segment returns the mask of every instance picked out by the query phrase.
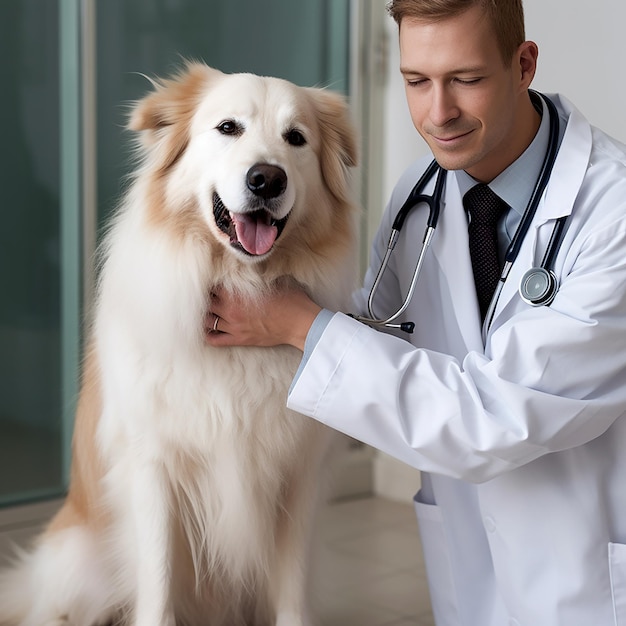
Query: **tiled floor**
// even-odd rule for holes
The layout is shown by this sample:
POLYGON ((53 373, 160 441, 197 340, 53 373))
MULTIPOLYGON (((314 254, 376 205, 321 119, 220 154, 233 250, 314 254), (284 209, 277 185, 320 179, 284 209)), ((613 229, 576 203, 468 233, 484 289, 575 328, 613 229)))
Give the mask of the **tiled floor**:
POLYGON ((314 592, 320 626, 434 626, 416 522, 412 505, 379 498, 365 498, 334 503, 325 508, 322 514, 320 532, 321 536, 315 565, 314 592))
MULTIPOLYGON (((312 601, 317 617, 316 626, 434 626, 430 606, 419 538, 412 505, 374 497, 340 501, 326 506, 321 513, 319 539, 314 559, 313 596, 312 601)), ((25 522, 23 512, 21 524, 13 523, 10 514, 5 522, 13 540, 25 543, 41 524, 37 521, 25 522)), ((8 534, 0 532, 0 564, 9 553, 8 534)), ((52 514, 42 505, 33 509, 34 519, 52 514)))

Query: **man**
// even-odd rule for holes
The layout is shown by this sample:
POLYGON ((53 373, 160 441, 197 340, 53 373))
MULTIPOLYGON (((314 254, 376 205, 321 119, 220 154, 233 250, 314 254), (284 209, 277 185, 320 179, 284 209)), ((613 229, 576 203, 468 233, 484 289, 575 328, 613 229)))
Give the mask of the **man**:
MULTIPOLYGON (((549 142, 550 117, 546 104, 529 94, 538 56, 537 45, 525 40, 521 0, 393 0, 388 9, 399 25, 401 67, 413 123, 447 173, 439 224, 405 318, 416 323, 415 333, 402 339, 376 331, 343 314, 323 311, 299 291, 281 293, 261 311, 247 311, 245 304, 221 294, 207 320, 209 328, 219 316, 219 332, 206 335, 210 345, 269 345, 287 343, 306 351, 288 399, 289 406, 384 451, 422 470, 422 488, 415 498, 436 624, 472 626, 582 626, 626 623, 626 148, 591 127, 565 98, 551 96, 559 115, 559 151, 547 186, 491 315, 479 303, 469 244, 466 192, 483 182, 507 204, 497 225, 497 249, 501 262, 534 189, 549 142), (518 286, 525 271, 541 262, 557 219, 568 217, 553 269, 560 287, 550 306, 531 306, 520 297, 518 286)), ((374 303, 379 316, 396 312, 408 288, 429 211, 423 206, 411 212, 374 303)), ((396 186, 372 249, 371 265, 363 290, 354 297, 361 312, 383 255, 394 216, 429 162, 421 161, 409 167, 396 186)))

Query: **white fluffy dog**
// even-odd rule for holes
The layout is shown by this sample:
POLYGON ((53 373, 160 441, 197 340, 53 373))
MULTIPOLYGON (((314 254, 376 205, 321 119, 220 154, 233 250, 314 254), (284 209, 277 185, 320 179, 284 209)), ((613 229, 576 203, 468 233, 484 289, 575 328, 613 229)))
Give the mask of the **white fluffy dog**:
POLYGON ((303 626, 311 623, 307 602, 308 546, 328 434, 324 427, 285 408, 287 391, 301 354, 292 348, 210 348, 203 339, 203 324, 214 286, 245 296, 251 306, 279 284, 292 282, 303 286, 318 303, 334 309, 345 307, 352 289, 356 219, 347 184, 348 167, 355 164, 355 141, 344 99, 325 90, 299 87, 282 80, 246 74, 227 75, 201 64, 190 63, 175 77, 154 83, 154 90, 134 106, 129 127, 137 133, 140 163, 104 243, 98 294, 75 425, 71 487, 63 507, 29 552, 0 579, 0 625, 27 626, 130 624, 137 626, 303 626))

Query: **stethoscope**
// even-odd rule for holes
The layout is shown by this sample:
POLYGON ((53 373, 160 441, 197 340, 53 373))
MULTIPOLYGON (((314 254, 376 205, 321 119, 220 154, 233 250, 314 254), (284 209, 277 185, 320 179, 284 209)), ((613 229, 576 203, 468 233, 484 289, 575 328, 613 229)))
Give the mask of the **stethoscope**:
MULTIPOLYGON (((368 324, 397 329, 410 333, 414 332, 415 322, 392 323, 405 312, 411 302, 425 256, 437 226, 447 172, 433 160, 416 184, 395 217, 384 257, 369 294, 367 305, 369 317, 355 316, 357 320, 368 324), (420 203, 426 203, 430 210, 422 244, 406 297, 397 311, 385 319, 377 318, 373 311, 374 300, 407 215, 420 203), (436 174, 437 179, 431 196, 424 193, 425 187, 436 174)), ((485 318, 486 328, 490 326, 501 291, 533 220, 539 203, 549 180, 559 147, 559 117, 555 106, 548 97, 530 91, 531 99, 540 105, 542 99, 546 103, 549 116, 549 137, 548 148, 534 189, 519 225, 507 249, 500 278, 485 318)), ((540 266, 529 269, 520 280, 519 293, 523 300, 531 306, 550 306, 558 290, 558 281, 553 268, 560 245, 567 215, 557 220, 540 266)))

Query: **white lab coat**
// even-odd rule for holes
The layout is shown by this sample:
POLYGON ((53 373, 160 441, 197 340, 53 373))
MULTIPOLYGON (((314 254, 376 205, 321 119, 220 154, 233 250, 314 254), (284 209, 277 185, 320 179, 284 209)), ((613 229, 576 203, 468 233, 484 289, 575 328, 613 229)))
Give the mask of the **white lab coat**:
MULTIPOLYGON (((373 330, 343 314, 334 315, 290 393, 288 406, 384 451, 423 471, 423 487, 415 502, 427 565, 433 608, 438 626, 585 626, 626 625, 626 148, 592 127, 563 97, 552 96, 567 127, 549 184, 499 300, 494 319, 483 343, 468 250, 467 224, 454 172, 448 174, 440 222, 406 317, 416 323, 415 333, 402 339, 373 330), (522 302, 517 290, 522 273, 541 261, 556 218, 572 213, 555 265, 561 288, 551 306, 534 308, 522 302)), ((423 234, 427 210, 418 208, 407 220, 377 302, 387 302, 394 311, 408 286, 423 234)), ((393 217, 428 161, 414 164, 399 180, 373 246, 372 268, 377 271, 393 217)), ((372 269, 365 278, 367 289, 372 282, 372 269)), ((367 292, 358 296, 361 309, 367 292)))

